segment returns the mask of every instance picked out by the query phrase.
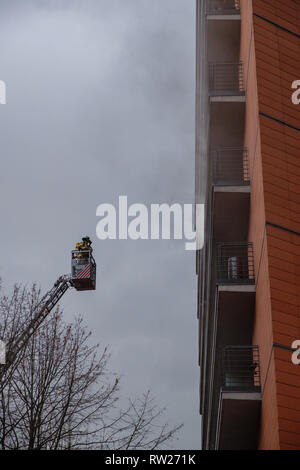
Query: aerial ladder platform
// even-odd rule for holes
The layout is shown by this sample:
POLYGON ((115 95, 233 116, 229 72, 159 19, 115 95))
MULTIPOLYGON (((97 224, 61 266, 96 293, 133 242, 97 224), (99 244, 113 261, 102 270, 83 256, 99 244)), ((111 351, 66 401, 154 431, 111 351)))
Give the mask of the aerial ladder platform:
POLYGON ((35 308, 31 319, 24 329, 11 345, 6 345, 7 352, 6 357, 5 364, 0 365, 0 380, 5 379, 6 372, 12 366, 18 355, 25 347, 29 340, 63 296, 68 289, 73 286, 77 291, 96 290, 96 263, 93 257, 92 252, 91 241, 88 237, 84 237, 81 242, 76 244, 76 249, 71 252, 71 273, 69 274, 60 276, 53 286, 42 298, 35 308))

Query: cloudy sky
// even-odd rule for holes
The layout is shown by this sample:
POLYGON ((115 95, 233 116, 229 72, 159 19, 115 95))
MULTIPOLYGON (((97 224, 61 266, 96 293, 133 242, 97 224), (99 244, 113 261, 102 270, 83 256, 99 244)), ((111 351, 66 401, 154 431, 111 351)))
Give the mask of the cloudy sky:
POLYGON ((184 241, 101 241, 96 239, 96 207, 103 202, 117 204, 119 195, 128 195, 128 203, 191 203, 194 199, 194 111, 195 1, 190 0, 0 0, 0 78, 7 84, 7 104, 0 106, 1 157, 0 188, 1 244, 0 274, 7 288, 14 282, 30 283, 35 280, 47 291, 59 275, 70 272, 70 251, 82 235, 89 234, 94 241, 94 250, 98 268, 97 292, 68 292, 62 302, 65 318, 70 321, 74 314, 82 313, 95 341, 110 345, 112 355, 111 368, 122 376, 123 395, 133 397, 150 388, 160 405, 167 407, 169 421, 174 424, 183 422, 185 426, 175 447, 183 449, 200 447, 200 421, 198 411, 198 381, 195 254, 184 251, 184 241))

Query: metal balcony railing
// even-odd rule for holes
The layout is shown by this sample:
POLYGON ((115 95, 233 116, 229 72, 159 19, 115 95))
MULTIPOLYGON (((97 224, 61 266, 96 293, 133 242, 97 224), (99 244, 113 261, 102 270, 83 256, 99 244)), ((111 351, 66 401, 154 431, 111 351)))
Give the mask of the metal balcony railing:
POLYGON ((210 62, 209 65, 209 91, 211 96, 218 96, 227 95, 231 96, 238 95, 243 95, 245 91, 244 81, 243 64, 242 62, 210 62))
POLYGON ((213 184, 218 185, 248 185, 250 181, 249 175, 248 154, 247 149, 241 148, 225 148, 214 150, 212 154, 213 184))
POLYGON ((245 391, 260 391, 261 384, 260 371, 259 349, 258 346, 228 346, 223 348, 221 357, 222 365, 222 389, 228 390, 245 391))
POLYGON ((239 243, 217 243, 216 264, 216 278, 217 284, 254 284, 255 282, 254 264, 253 247, 252 243, 243 242, 239 243))
POLYGON ((226 14, 236 14, 240 12, 240 1, 238 0, 206 0, 206 10, 207 14, 211 14, 215 15, 217 14, 221 15, 226 14))

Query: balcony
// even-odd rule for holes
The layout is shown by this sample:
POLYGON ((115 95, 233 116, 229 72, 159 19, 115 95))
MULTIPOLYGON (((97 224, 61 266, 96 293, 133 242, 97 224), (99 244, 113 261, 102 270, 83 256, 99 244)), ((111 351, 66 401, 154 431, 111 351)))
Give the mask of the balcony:
POLYGON ((227 344, 246 344, 251 343, 252 339, 256 294, 255 281, 253 247, 251 243, 243 242, 238 243, 220 243, 216 244, 215 254, 216 266, 216 304, 217 332, 216 345, 220 348, 227 344))
POLYGON ((223 348, 222 353, 222 391, 249 391, 260 392, 261 387, 260 378, 259 355, 259 350, 257 346, 228 346, 223 348))
POLYGON ((216 449, 221 450, 252 450, 256 449, 259 426, 261 403, 261 388, 260 371, 259 350, 257 346, 228 346, 223 348, 221 355, 221 362, 222 378, 219 403, 217 426, 217 434, 216 449))
POLYGON ((243 240, 247 238, 249 221, 250 201, 250 182, 247 149, 239 148, 226 148, 214 150, 210 156, 211 162, 212 174, 211 178, 212 184, 212 195, 213 201, 212 205, 213 211, 213 223, 214 239, 218 241, 222 240, 226 242, 236 239, 243 240))
POLYGON ((211 157, 213 168, 213 173, 212 177, 214 185, 221 186, 246 186, 250 184, 248 160, 248 153, 247 149, 241 148, 225 148, 212 151, 211 157))
POLYGON ((255 284, 253 247, 252 243, 242 242, 240 243, 217 243, 217 284, 255 284))
POLYGON ((238 0, 206 0, 206 11, 207 15, 235 15, 240 14, 240 1, 238 0))
POLYGON ((213 149, 210 158, 212 172, 211 179, 213 186, 212 190, 213 230, 215 241, 245 240, 248 234, 250 201, 250 184, 248 158, 248 152, 243 146, 245 127, 245 99, 243 81, 243 67, 241 63, 210 63, 210 145, 213 149))
POLYGON ((211 101, 245 101, 245 88, 244 81, 243 62, 209 62, 209 92, 211 101))

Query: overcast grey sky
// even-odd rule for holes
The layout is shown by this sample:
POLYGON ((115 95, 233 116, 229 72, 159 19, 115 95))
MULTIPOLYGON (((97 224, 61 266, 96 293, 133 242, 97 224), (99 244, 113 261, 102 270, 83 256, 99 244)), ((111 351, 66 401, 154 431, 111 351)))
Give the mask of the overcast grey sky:
POLYGON ((111 368, 122 376, 123 394, 133 396, 150 388, 161 406, 167 405, 169 421, 175 423, 184 422, 185 426, 175 447, 183 449, 200 447, 200 421, 198 411, 198 382, 195 253, 185 252, 183 241, 100 241, 96 239, 96 207, 103 202, 116 203, 120 195, 127 195, 129 203, 191 203, 194 199, 194 122, 195 1, 190 0, 0 0, 0 79, 7 83, 7 105, 0 105, 1 153, 0 189, 1 247, 0 275, 8 287, 13 282, 39 282, 45 292, 59 275, 70 271, 70 251, 82 235, 89 234, 94 241, 95 256, 98 266, 97 292, 68 291, 62 303, 67 321, 75 314, 82 313, 88 326, 93 330, 93 341, 111 345, 111 368))

